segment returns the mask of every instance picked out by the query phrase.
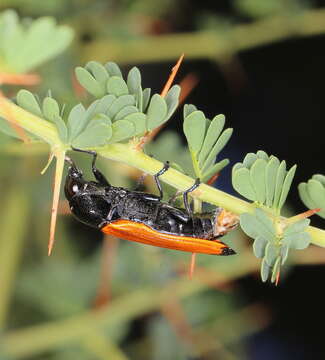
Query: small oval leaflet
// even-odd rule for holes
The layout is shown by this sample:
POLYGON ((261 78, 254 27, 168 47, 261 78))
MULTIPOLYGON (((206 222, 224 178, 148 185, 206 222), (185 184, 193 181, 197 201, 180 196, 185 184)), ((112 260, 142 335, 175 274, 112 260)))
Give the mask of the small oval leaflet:
POLYGON ((205 128, 206 124, 205 117, 202 111, 197 110, 191 113, 184 119, 183 128, 188 143, 191 150, 195 153, 199 153, 203 143, 205 134, 205 128))
POLYGON ((23 89, 24 90, 20 90, 17 94, 17 101, 18 105, 35 115, 38 116, 42 117, 43 115, 39 104, 37 100, 33 94, 32 93, 28 91, 23 89))
POLYGON ((46 97, 43 99, 42 110, 43 114, 47 120, 54 122, 54 117, 56 116, 60 116, 60 109, 58 104, 56 100, 51 97, 46 97))
POLYGON ((116 76, 112 76, 107 80, 106 89, 108 94, 112 94, 118 97, 120 96, 129 94, 129 91, 127 85, 123 79, 122 77, 116 76))
POLYGON ((76 77, 79 83, 91 94, 96 98, 100 98, 104 96, 106 92, 106 88, 104 84, 99 83, 87 70, 81 67, 77 67, 75 70, 76 77))
POLYGON ((152 97, 148 107, 147 114, 147 129, 150 131, 159 126, 163 124, 166 119, 167 111, 167 105, 165 101, 160 95, 156 94, 155 93, 152 97))

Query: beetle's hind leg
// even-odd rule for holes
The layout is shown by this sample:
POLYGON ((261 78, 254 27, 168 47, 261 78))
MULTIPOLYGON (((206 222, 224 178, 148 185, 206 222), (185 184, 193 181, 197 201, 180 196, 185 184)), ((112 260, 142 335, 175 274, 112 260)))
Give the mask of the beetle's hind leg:
POLYGON ((84 150, 76 148, 75 148, 71 146, 72 150, 80 152, 89 154, 93 156, 92 163, 92 171, 94 176, 100 185, 106 186, 110 186, 110 184, 103 174, 99 171, 95 164, 96 164, 97 156, 97 152, 92 150, 84 150))
POLYGON ((193 212, 189 204, 188 198, 188 194, 198 188, 201 183, 200 178, 198 178, 194 181, 196 182, 188 189, 183 192, 183 199, 185 208, 188 214, 193 218, 193 212))
POLYGON ((169 161, 166 161, 164 164, 163 168, 159 171, 153 176, 155 180, 160 196, 159 194, 160 201, 163 197, 163 192, 161 184, 159 178, 162 175, 168 170, 170 166, 169 161))

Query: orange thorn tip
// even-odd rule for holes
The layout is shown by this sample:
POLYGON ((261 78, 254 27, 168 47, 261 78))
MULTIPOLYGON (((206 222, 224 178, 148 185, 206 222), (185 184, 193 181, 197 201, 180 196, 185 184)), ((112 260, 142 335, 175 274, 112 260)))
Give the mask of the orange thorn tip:
POLYGON ((280 270, 277 274, 275 284, 277 287, 280 279, 280 270))
POLYGON ((184 57, 184 54, 182 54, 178 60, 176 64, 172 69, 171 73, 161 93, 162 98, 163 97, 165 97, 171 86, 173 82, 181 64, 184 57))
POLYGON ((297 215, 298 216, 302 218, 306 218, 311 216, 320 211, 321 211, 321 208, 314 208, 316 209, 311 209, 307 211, 297 215))

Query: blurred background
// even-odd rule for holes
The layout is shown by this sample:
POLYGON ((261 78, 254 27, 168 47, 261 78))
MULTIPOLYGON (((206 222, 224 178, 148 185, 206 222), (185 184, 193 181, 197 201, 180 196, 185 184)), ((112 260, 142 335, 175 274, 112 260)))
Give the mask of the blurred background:
MULTIPOLYGON (((110 238, 104 240, 101 233, 90 229, 73 219, 62 196, 56 233, 56 244, 51 258, 46 256, 53 182, 53 165, 42 177, 40 173, 47 161, 49 149, 41 144, 23 145, 0 132, 0 359, 60 360, 77 359, 141 360, 280 359, 325 359, 322 330, 325 319, 323 286, 325 250, 314 246, 291 254, 291 260, 282 272, 278 287, 260 281, 258 260, 252 255, 251 242, 237 229, 224 240, 239 254, 228 259, 199 254, 193 281, 188 279, 190 255, 110 238)), ((185 52, 185 59, 175 81, 182 84, 186 103, 193 103, 210 118, 219 113, 226 114, 226 127, 234 127, 234 135, 222 154, 232 162, 222 173, 216 184, 218 188, 233 194, 230 175, 232 165, 242 160, 247 152, 265 151, 287 161, 288 165, 298 164, 293 190, 289 196, 288 215, 305 210, 297 195, 296 186, 316 173, 324 173, 324 129, 325 109, 324 92, 325 70, 325 0, 223 0, 217 1, 81 0, 0 0, 0 13, 12 8, 25 23, 44 16, 54 17, 59 25, 68 25, 74 35, 72 42, 66 38, 64 46, 26 71, 40 76, 40 82, 36 84, 23 71, 0 59, 1 92, 12 98, 22 86, 42 96, 50 89, 54 97, 69 108, 81 101, 86 105, 90 101, 77 85, 73 75, 73 68, 90 60, 117 62, 126 73, 133 65, 141 70, 144 85, 159 93, 179 55, 185 52)), ((169 123, 146 150, 162 160, 187 159, 181 119, 182 105, 169 123)), ((132 188, 142 173, 121 164, 101 160, 99 166, 114 185, 132 188)), ((74 155, 83 169, 89 168, 89 157, 74 155)), ((26 55, 25 62, 44 51, 45 45, 26 55)), ((324 220, 314 217, 311 224, 324 228, 324 220)), ((148 191, 155 191, 148 176, 145 182, 148 191)), ((3 26, 0 39, 5 39, 6 31, 3 26)), ((14 57, 24 56, 17 51, 14 57)))

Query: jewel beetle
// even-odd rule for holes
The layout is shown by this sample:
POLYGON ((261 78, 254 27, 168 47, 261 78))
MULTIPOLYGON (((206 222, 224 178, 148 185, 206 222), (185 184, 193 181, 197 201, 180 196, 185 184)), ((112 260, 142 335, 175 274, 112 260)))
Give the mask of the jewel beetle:
POLYGON ((160 196, 139 191, 132 191, 125 188, 112 186, 96 166, 97 152, 75 149, 74 150, 88 153, 92 155, 92 172, 96 181, 88 181, 84 179, 82 171, 78 168, 69 156, 65 159, 69 166, 65 184, 65 195, 68 201, 72 213, 80 221, 103 232, 123 239, 160 247, 189 252, 219 255, 232 255, 236 252, 218 239, 234 228, 238 222, 237 216, 219 207, 212 212, 193 214, 188 199, 188 194, 196 189, 200 184, 199 179, 188 189, 183 194, 183 198, 185 209, 176 207, 162 201, 163 193, 159 177, 169 169, 169 162, 165 162, 164 166, 154 177, 160 196))

